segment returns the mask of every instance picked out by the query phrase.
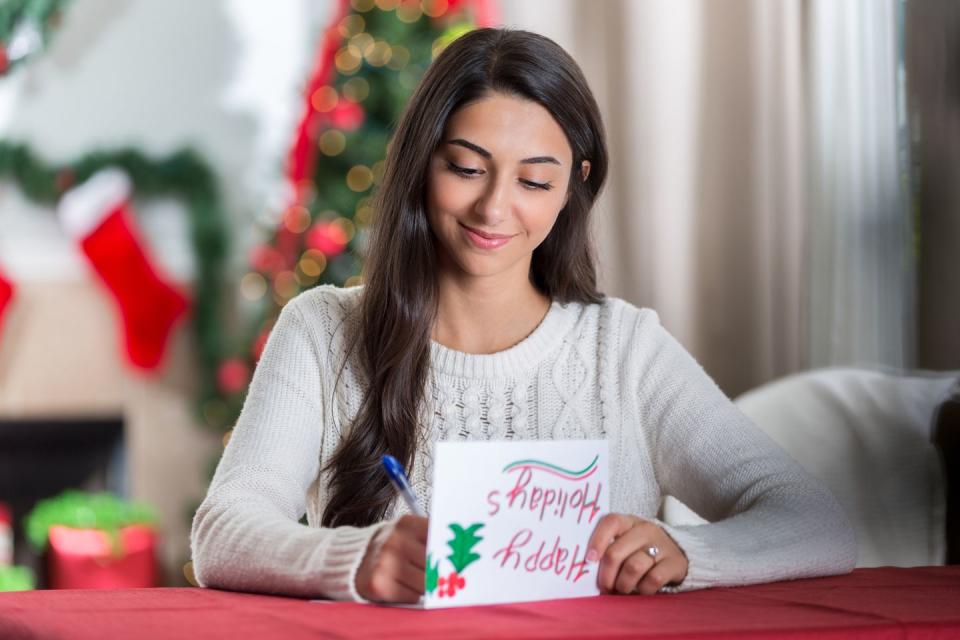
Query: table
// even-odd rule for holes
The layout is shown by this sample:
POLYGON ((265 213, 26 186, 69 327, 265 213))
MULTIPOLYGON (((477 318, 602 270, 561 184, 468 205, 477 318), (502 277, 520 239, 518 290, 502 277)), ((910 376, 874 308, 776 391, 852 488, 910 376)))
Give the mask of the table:
POLYGON ((425 611, 343 602, 323 602, 195 588, 36 591, 0 594, 0 638, 7 640, 35 639, 188 638, 192 640, 254 638, 297 640, 304 638, 433 638, 456 639, 501 637, 535 639, 556 638, 763 638, 960 638, 960 567, 943 567, 859 569, 848 575, 736 588, 724 588, 651 596, 604 596, 532 603, 425 611))

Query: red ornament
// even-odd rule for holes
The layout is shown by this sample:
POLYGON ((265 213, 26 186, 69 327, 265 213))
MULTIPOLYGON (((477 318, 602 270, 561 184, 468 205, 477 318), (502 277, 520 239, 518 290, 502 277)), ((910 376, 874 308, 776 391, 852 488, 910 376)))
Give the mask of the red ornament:
POLYGON ((271 329, 270 324, 262 329, 252 347, 252 355, 255 362, 259 362, 261 356, 266 344, 271 329))
MULTIPOLYGON (((5 277, 3 271, 0 269, 0 332, 2 332, 3 324, 3 317, 9 305, 15 294, 15 287, 11 281, 5 277)), ((0 521, 2 521, 2 511, 0 511, 0 521)), ((2 504, 0 504, 0 509, 2 509, 2 504)))
POLYGON ((0 41, 0 74, 5 74, 9 67, 9 62, 6 45, 4 42, 0 41))
POLYGON ((256 246, 251 250, 250 257, 250 264, 256 270, 262 273, 272 275, 283 269, 284 263, 283 257, 276 249, 269 245, 264 244, 256 246))
POLYGON ((307 247, 320 251, 328 257, 335 257, 343 252, 348 242, 348 238, 346 233, 341 226, 333 222, 322 221, 317 223, 309 230, 306 240, 307 247))
POLYGON ((363 124, 365 117, 365 113, 362 107, 357 103, 347 100, 341 100, 337 104, 327 115, 331 124, 340 129, 347 131, 352 131, 357 129, 363 124))
POLYGON ((249 380, 250 372, 248 365, 243 361, 238 358, 234 358, 226 360, 222 363, 218 371, 218 383, 222 392, 229 395, 242 391, 249 380))

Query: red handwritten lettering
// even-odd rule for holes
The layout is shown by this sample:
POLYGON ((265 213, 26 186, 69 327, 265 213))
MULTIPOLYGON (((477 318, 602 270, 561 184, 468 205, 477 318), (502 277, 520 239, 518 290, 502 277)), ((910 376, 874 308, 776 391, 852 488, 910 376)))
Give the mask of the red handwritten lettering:
POLYGON ((520 562, 520 553, 515 549, 524 547, 529 542, 532 537, 533 533, 530 529, 520 529, 513 537, 507 546, 495 552, 493 557, 496 558, 502 554, 502 558, 500 564, 501 568, 505 566, 509 560, 514 560, 514 569, 518 569, 520 562))
POLYGON ((499 502, 495 501, 495 497, 499 496, 500 492, 496 490, 492 490, 487 496, 487 501, 489 505, 494 509, 488 512, 488 516, 494 516, 499 512, 500 506, 499 502))
POLYGON ((572 551, 562 546, 560 536, 554 536, 551 547, 547 548, 547 541, 541 541, 531 553, 523 558, 521 552, 532 541, 533 533, 530 529, 522 529, 516 533, 508 544, 494 553, 494 558, 500 560, 500 567, 532 573, 537 572, 552 573, 557 576, 574 583, 590 572, 585 556, 586 548, 582 557, 579 543, 572 551))
POLYGON ((589 489, 589 485, 585 486, 582 490, 584 493, 584 498, 581 504, 577 519, 577 523, 579 524, 585 511, 589 511, 587 522, 591 524, 600 511, 600 508, 598 504, 602 489, 602 483, 597 483, 596 492, 591 500, 587 502, 586 493, 589 489))
POLYGON ((529 468, 523 468, 519 474, 515 485, 507 494, 509 508, 514 508, 514 503, 520 498, 520 509, 524 508, 526 503, 526 487, 529 483, 532 477, 532 473, 529 468))

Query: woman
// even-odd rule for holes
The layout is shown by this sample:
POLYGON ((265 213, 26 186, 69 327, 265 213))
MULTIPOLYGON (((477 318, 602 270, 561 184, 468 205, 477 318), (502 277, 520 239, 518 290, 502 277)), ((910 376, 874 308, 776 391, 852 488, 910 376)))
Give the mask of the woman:
POLYGON ((598 563, 598 583, 603 592, 643 594, 846 572, 856 557, 852 531, 834 499, 749 422, 660 324, 655 313, 598 293, 588 216, 607 175, 607 152, 598 108, 576 63, 555 42, 530 32, 480 28, 453 42, 432 64, 411 99, 389 146, 363 288, 317 287, 286 305, 265 347, 240 418, 192 527, 193 567, 202 586, 364 601, 415 602, 423 592, 427 519, 408 514, 379 465, 382 454, 391 453, 406 465, 416 492, 429 507, 432 443, 442 440, 605 438, 611 445, 611 512, 599 521, 590 540, 588 559, 598 563), (655 519, 663 496, 673 494, 712 523, 671 528, 655 519), (306 510, 309 527, 296 522, 306 510))

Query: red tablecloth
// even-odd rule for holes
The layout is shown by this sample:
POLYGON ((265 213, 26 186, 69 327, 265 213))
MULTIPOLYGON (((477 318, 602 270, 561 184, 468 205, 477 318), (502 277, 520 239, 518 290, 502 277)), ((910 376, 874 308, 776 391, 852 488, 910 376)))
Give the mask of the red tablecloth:
POLYGON ((307 638, 457 639, 499 637, 533 639, 556 638, 765 638, 960 638, 960 567, 926 567, 910 569, 863 569, 846 576, 652 596, 606 596, 522 604, 425 611, 340 602, 333 603, 191 588, 38 591, 0 594, 0 636, 3 640, 42 639, 180 638, 201 639, 274 638, 288 640, 307 638))

